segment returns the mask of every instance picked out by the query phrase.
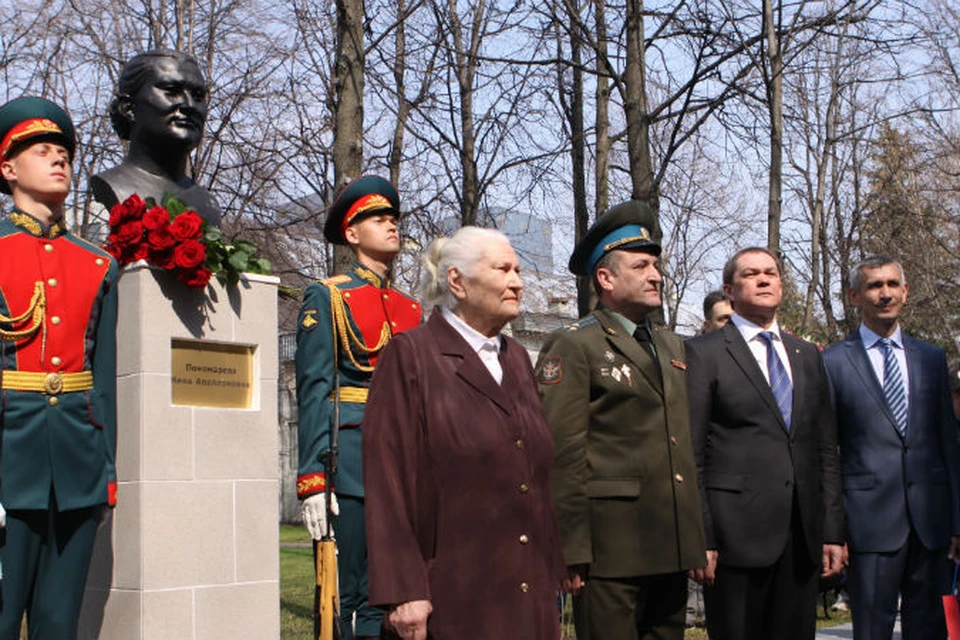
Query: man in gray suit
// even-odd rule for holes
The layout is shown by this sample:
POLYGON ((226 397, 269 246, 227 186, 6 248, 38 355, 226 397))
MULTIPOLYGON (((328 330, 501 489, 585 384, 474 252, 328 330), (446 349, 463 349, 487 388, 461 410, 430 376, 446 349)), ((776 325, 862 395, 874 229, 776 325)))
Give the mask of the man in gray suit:
POLYGON ((908 286, 901 264, 891 258, 880 256, 861 261, 851 272, 848 294, 863 318, 859 330, 824 353, 838 425, 843 489, 850 555, 849 584, 855 640, 879 640, 891 638, 897 611, 897 595, 902 595, 902 625, 904 640, 944 638, 945 632, 940 596, 945 581, 944 556, 955 557, 960 536, 960 507, 957 477, 960 462, 944 350, 911 337, 901 330, 898 320, 907 298, 908 286))

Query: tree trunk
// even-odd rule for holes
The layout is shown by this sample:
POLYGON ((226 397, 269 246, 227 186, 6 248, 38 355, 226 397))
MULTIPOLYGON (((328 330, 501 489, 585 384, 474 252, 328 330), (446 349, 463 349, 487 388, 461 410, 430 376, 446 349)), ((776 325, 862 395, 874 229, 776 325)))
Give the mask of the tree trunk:
POLYGON ((648 202, 656 212, 658 210, 649 140, 649 128, 650 124, 645 86, 645 66, 643 4, 643 0, 627 0, 626 9, 626 59, 624 104, 627 127, 627 142, 632 184, 632 198, 648 202))
MULTIPOLYGON (((333 155, 334 165, 335 191, 361 175, 363 157, 363 137, 364 51, 363 28, 364 7, 363 0, 337 0, 338 45, 334 71, 335 95, 333 155)), ((336 246, 333 253, 333 269, 328 269, 331 273, 344 273, 353 262, 352 252, 346 247, 336 246)))
POLYGON ((769 67, 766 85, 770 123, 770 160, 768 194, 768 248, 774 255, 782 256, 780 244, 780 231, 782 196, 783 110, 783 97, 782 78, 783 62, 774 14, 772 0, 763 0, 764 23, 769 67))
POLYGON ((462 143, 460 148, 461 180, 461 225, 476 225, 479 205, 479 181, 475 150, 476 140, 473 109, 474 81, 479 44, 482 39, 482 27, 486 5, 485 0, 481 0, 472 6, 472 21, 469 47, 465 47, 463 27, 458 14, 456 0, 447 0, 456 58, 456 73, 458 82, 460 105, 460 119, 462 143))
POLYGON ((596 42, 602 53, 596 60, 596 97, 595 127, 596 135, 595 203, 594 210, 596 215, 599 215, 609 207, 609 159, 611 142, 609 136, 609 111, 610 91, 608 73, 606 65, 607 31, 605 16, 605 0, 596 0, 595 4, 596 26, 596 42))
MULTIPOLYGON (((582 42, 579 28, 575 26, 571 32, 570 47, 572 66, 572 85, 567 113, 570 126, 571 144, 571 159, 574 205, 575 238, 577 242, 585 235, 589 225, 589 213, 587 205, 586 180, 586 148, 584 120, 584 87, 582 61, 582 42)), ((590 300, 590 278, 578 278, 577 302, 579 315, 583 316, 589 312, 590 300)), ((578 1, 572 0, 568 7, 575 11, 579 10, 578 1)), ((578 25, 577 16, 570 17, 570 24, 578 25)), ((566 91, 561 82, 561 95, 566 91)))
POLYGON ((404 18, 406 10, 406 0, 397 0, 397 20, 394 37, 395 43, 395 57, 393 65, 393 74, 396 85, 395 89, 397 98, 397 116, 389 156, 389 180, 394 186, 399 185, 405 127, 409 116, 410 106, 406 98, 405 68, 406 64, 406 38, 404 18))

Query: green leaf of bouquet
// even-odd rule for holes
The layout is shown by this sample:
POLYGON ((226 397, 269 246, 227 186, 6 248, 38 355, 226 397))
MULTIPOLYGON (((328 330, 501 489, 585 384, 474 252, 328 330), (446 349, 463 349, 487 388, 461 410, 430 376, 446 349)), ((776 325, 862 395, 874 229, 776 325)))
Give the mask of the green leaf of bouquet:
POLYGON ((238 251, 243 251, 247 253, 252 256, 258 252, 258 248, 257 245, 251 242, 243 240, 238 240, 234 246, 238 251))
POLYGON ((272 267, 270 261, 265 258, 255 258, 251 261, 249 271, 255 273, 267 275, 271 273, 272 267))
POLYGON ((231 266, 239 272, 247 271, 250 259, 250 254, 244 251, 236 250, 231 253, 228 259, 231 266))
POLYGON ((171 198, 167 203, 166 209, 170 212, 172 217, 176 217, 185 211, 186 207, 184 203, 176 198, 171 198))
POLYGON ((206 242, 215 243, 219 242, 222 238, 223 234, 220 228, 214 227, 207 227, 207 228, 204 234, 204 239, 206 242))

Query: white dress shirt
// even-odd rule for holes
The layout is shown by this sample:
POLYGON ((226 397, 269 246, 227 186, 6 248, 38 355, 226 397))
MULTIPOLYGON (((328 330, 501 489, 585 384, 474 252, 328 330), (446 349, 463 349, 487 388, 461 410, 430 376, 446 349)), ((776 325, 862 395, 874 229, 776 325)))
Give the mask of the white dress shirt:
MULTIPOLYGON (((861 323, 859 330, 859 334, 876 377, 882 389, 884 383, 885 369, 883 352, 879 342, 881 337, 861 323)), ((903 345, 901 328, 899 324, 890 338, 891 346, 899 367, 904 388, 904 393, 908 410, 910 401, 909 392, 909 377, 905 351, 903 345)))
POLYGON ((792 385, 793 381, 792 369, 785 346, 781 338, 778 324, 776 319, 767 330, 735 313, 733 313, 731 320, 741 334, 769 384, 770 377, 767 365, 767 358, 768 352, 767 343, 760 333, 764 331, 770 331, 773 335, 773 345, 789 377, 792 385))
POLYGON ((466 341, 476 352, 498 385, 502 383, 503 372, 499 359, 499 353, 501 345, 500 336, 488 337, 472 328, 458 316, 445 307, 441 307, 441 312, 444 318, 466 341))

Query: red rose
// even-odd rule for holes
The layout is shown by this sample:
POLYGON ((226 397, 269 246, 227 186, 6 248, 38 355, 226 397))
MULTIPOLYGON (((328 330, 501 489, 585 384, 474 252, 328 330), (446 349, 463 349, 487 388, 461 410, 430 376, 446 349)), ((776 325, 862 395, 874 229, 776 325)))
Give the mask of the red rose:
POLYGON ((147 235, 147 239, 152 249, 161 251, 169 249, 175 245, 176 241, 171 233, 168 225, 151 231, 147 235))
POLYGON ((149 262, 158 267, 165 270, 170 270, 175 267, 174 252, 171 250, 165 250, 161 251, 155 250, 151 250, 149 254, 149 262))
POLYGON ((126 250, 127 247, 138 244, 142 238, 143 232, 142 223, 138 220, 129 220, 116 227, 112 236, 114 242, 119 245, 121 249, 126 250))
POLYGON ((110 227, 114 228, 127 221, 135 220, 141 217, 146 207, 145 202, 136 194, 134 194, 122 202, 119 202, 112 207, 110 214, 109 223, 110 227))
POLYGON ((155 206, 142 215, 142 223, 145 229, 152 231, 160 229, 169 225, 170 221, 170 216, 166 209, 159 206, 155 206))
POLYGON ((183 269, 193 269, 203 263, 206 258, 206 246, 195 240, 188 239, 177 245, 174 250, 174 257, 176 265, 183 269))
POLYGON ((126 264, 123 259, 123 253, 121 249, 112 241, 108 241, 108 243, 104 246, 104 250, 116 259, 118 263, 122 266, 126 264))
POLYGON ((183 270, 178 273, 178 278, 185 286, 192 288, 203 288, 208 284, 212 274, 211 270, 204 267, 200 267, 196 269, 183 270))
POLYGON ((186 211, 175 217, 170 226, 171 232, 176 239, 181 241, 189 239, 198 239, 202 231, 203 221, 195 211, 186 211))
POLYGON ((136 261, 143 260, 147 260, 149 253, 149 247, 148 243, 140 243, 132 253, 131 262, 136 261))

